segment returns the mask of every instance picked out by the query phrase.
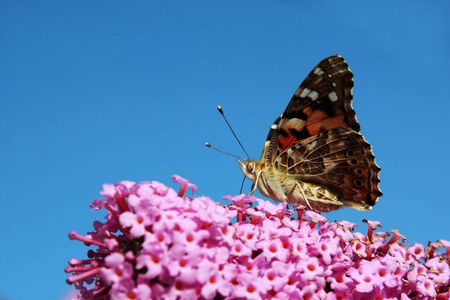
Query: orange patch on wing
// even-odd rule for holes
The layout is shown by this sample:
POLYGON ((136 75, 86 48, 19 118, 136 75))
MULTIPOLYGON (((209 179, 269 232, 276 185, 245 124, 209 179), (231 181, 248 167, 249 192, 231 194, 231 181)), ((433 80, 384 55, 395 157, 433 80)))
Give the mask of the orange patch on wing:
POLYGON ((288 136, 284 137, 285 136, 281 136, 279 139, 280 144, 281 142, 282 148, 281 146, 281 151, 283 151, 290 147, 292 145, 293 145, 296 140, 296 139, 293 135, 288 132, 288 136))
POLYGON ((291 133, 292 129, 297 132, 301 132, 304 128, 306 124, 306 122, 305 121, 298 118, 292 118, 284 125, 283 130, 286 132, 287 136, 282 135, 279 137, 279 141, 281 145, 281 151, 285 150, 291 146, 298 140, 296 136, 291 133))
POLYGON ((344 116, 341 110, 336 111, 336 115, 333 117, 331 117, 323 111, 317 110, 311 113, 308 117, 306 127, 311 136, 327 130, 342 127, 349 127, 344 121, 344 116))
POLYGON ((308 117, 314 112, 309 108, 305 108, 304 110, 303 108, 303 113, 305 113, 308 117))

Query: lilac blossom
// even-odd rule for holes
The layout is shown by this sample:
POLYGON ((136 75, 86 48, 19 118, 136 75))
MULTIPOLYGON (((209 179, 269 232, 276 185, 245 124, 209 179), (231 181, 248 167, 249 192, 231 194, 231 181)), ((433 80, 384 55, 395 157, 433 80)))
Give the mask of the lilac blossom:
POLYGON ((97 248, 88 251, 86 260, 71 259, 65 271, 73 274, 66 279, 78 290, 78 299, 127 299, 131 300, 158 299, 419 299, 450 299, 450 242, 443 240, 425 246, 415 243, 411 246, 404 246, 405 238, 396 229, 389 232, 375 231, 381 226, 380 222, 364 220, 368 227, 367 234, 354 232, 355 224, 347 221, 331 222, 318 213, 301 208, 297 209, 297 217, 292 216, 295 211, 287 209, 286 203, 276 204, 250 196, 243 195, 223 197, 232 204, 222 205, 204 196, 185 197, 188 188, 196 193, 198 187, 175 174, 173 180, 181 184, 179 193, 156 181, 137 183, 129 181, 104 185, 101 193, 104 197, 93 201, 91 209, 106 211, 106 222, 94 221, 94 230, 83 237, 72 230, 68 237, 97 248))

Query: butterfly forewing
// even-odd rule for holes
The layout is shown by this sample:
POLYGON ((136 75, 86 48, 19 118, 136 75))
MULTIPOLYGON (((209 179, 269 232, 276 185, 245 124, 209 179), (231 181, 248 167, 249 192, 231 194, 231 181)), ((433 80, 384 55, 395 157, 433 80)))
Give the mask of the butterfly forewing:
MULTIPOLYGON (((332 128, 345 127, 349 127, 359 133, 360 127, 356 119, 356 115, 351 105, 353 84, 353 75, 344 59, 338 55, 334 55, 324 59, 312 70, 296 91, 276 126, 272 136, 269 136, 271 153, 277 155, 296 142, 332 128)), ((273 158, 271 155, 266 156, 266 163, 270 163, 273 158)))

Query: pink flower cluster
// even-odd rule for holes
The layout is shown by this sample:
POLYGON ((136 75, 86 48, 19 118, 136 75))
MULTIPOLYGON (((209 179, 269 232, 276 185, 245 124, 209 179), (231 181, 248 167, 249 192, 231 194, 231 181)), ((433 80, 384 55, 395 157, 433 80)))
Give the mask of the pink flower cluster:
POLYGON ((404 247, 404 238, 398 231, 376 232, 379 222, 367 221, 368 231, 366 235, 353 231, 356 224, 345 221, 329 223, 326 218, 312 211, 297 210, 297 219, 291 216, 294 211, 286 209, 286 204, 275 205, 270 202, 243 195, 224 197, 233 203, 224 207, 206 197, 184 197, 186 191, 189 187, 195 192, 197 187, 175 174, 174 181, 182 183, 179 193, 156 181, 137 184, 129 181, 103 186, 102 199, 95 200, 91 206, 94 210, 107 209, 106 222, 95 221, 94 231, 83 237, 72 231, 69 237, 98 247, 96 251, 89 250, 87 260, 70 259, 66 272, 74 274, 66 280, 79 290, 79 299, 299 299, 450 299, 450 242, 441 240, 426 247, 420 244, 404 247))

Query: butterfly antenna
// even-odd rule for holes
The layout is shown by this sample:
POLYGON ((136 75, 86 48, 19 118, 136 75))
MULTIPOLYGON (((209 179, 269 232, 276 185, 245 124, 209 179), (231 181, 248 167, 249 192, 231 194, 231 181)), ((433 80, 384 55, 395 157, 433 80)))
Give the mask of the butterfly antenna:
POLYGON ((239 156, 226 152, 225 152, 214 147, 210 144, 207 141, 205 144, 206 146, 215 150, 224 154, 232 156, 240 159, 241 160, 245 161, 245 159, 239 156))
POLYGON ((223 117, 231 131, 234 136, 245 153, 248 158, 249 160, 250 158, 248 154, 238 138, 228 121, 224 114, 224 113, 220 105, 217 107, 219 111, 223 117))

